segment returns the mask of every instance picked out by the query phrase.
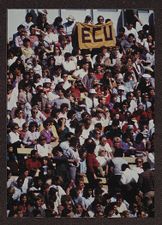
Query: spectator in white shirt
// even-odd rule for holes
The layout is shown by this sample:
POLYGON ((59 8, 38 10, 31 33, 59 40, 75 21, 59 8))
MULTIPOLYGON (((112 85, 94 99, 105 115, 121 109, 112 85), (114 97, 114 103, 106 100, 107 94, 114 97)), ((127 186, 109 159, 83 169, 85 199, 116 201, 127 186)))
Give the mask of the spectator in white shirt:
POLYGON ((16 116, 13 120, 13 122, 18 124, 20 131, 22 129, 22 125, 27 121, 23 118, 23 111, 18 109, 15 111, 15 116, 16 116))
POLYGON ((95 97, 97 93, 96 93, 95 89, 90 89, 89 91, 89 95, 85 97, 86 109, 88 113, 91 113, 91 110, 95 109, 98 105, 99 103, 97 98, 95 97))
POLYGON ((17 143, 17 144, 21 143, 21 140, 20 139, 18 129, 19 131, 19 127, 17 123, 13 123, 11 130, 11 132, 9 134, 9 143, 13 144, 17 143))
POLYGON ((38 126, 36 122, 31 122, 29 125, 29 130, 27 131, 23 140, 23 143, 29 147, 34 147, 35 144, 37 144, 37 141, 40 135, 40 132, 37 131, 38 126))
POLYGON ((97 147, 96 145, 95 153, 97 157, 102 150, 106 151, 108 159, 110 160, 112 157, 113 156, 111 147, 110 146, 107 141, 107 138, 103 136, 101 136, 100 139, 100 143, 97 147))
POLYGON ((54 52, 55 66, 59 66, 63 64, 64 60, 64 58, 61 51, 60 47, 57 45, 55 45, 54 48, 54 52))
POLYGON ((33 69, 36 75, 37 74, 39 74, 42 78, 42 69, 41 65, 38 64, 39 60, 35 58, 34 57, 32 61, 33 65, 33 69))
POLYGON ((71 15, 66 18, 67 20, 67 22, 63 24, 64 27, 67 35, 72 35, 72 33, 75 23, 74 24, 75 18, 71 15))
MULTIPOLYGON (((52 29, 52 26, 48 25, 47 24, 46 29, 47 33, 46 31, 44 38, 45 47, 54 46, 54 44, 58 43, 58 34, 54 33, 52 29)), ((52 48, 53 50, 53 47, 52 48)))
POLYGON ((39 139, 39 143, 35 145, 35 150, 37 150, 40 157, 44 157, 48 156, 51 157, 52 155, 52 147, 51 145, 46 143, 46 138, 42 136, 40 136, 39 139))
POLYGON ((133 28, 133 24, 128 24, 127 27, 123 27, 125 28, 125 35, 128 37, 129 34, 133 34, 135 36, 136 42, 138 39, 138 34, 135 28, 133 28))
POLYGON ((64 56, 65 60, 63 63, 63 67, 65 71, 70 72, 75 71, 77 67, 77 63, 76 62, 72 56, 71 53, 66 52, 64 56))

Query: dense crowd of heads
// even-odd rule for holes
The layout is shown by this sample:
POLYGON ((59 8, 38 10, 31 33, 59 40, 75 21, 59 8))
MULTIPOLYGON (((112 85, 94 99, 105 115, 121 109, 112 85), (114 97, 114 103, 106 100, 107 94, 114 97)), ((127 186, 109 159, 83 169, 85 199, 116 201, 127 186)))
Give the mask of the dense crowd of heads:
MULTIPOLYGON (((116 46, 85 50, 73 45, 75 38, 75 17, 69 16, 64 24, 62 17, 56 17, 52 25, 47 22, 47 10, 40 10, 37 15, 27 13, 24 23, 20 24, 7 46, 8 59, 7 64, 7 136, 8 140, 7 149, 7 212, 9 217, 53 217, 57 218, 66 217, 74 218, 87 217, 100 217, 115 218, 138 217, 142 218, 154 216, 154 135, 155 131, 154 124, 155 77, 154 71, 155 61, 155 45, 153 28, 148 25, 141 26, 141 30, 137 32, 134 21, 121 28, 116 36, 116 46), (134 160, 135 164, 130 164, 130 160, 134 160)), ((106 23, 111 20, 99 15, 97 24, 106 23)), ((91 16, 86 16, 84 23, 93 24, 91 16)))

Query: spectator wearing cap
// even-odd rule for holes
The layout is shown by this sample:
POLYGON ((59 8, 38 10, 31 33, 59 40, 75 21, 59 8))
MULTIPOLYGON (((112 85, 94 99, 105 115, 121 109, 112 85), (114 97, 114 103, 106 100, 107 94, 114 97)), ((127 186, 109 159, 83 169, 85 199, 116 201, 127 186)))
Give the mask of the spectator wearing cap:
POLYGON ((125 100, 126 100, 125 90, 125 86, 123 85, 119 85, 118 87, 118 91, 117 102, 121 103, 125 100))
POLYGON ((75 23, 74 24, 75 18, 71 15, 70 15, 66 18, 67 22, 63 24, 64 27, 67 35, 72 35, 72 33, 75 23))
POLYGON ((85 97, 86 109, 89 114, 90 112, 90 110, 93 109, 98 106, 99 103, 97 98, 96 97, 96 93, 95 89, 90 89, 88 94, 89 95, 85 97))
POLYGON ((147 92, 148 93, 150 88, 152 87, 150 80, 151 79, 151 75, 147 73, 144 73, 142 76, 142 77, 138 85, 138 89, 140 89, 142 93, 146 93, 147 92))
POLYGON ((144 111, 145 110, 151 107, 152 105, 150 101, 149 100, 149 96, 147 92, 145 93, 143 93, 142 99, 142 103, 144 107, 144 111))

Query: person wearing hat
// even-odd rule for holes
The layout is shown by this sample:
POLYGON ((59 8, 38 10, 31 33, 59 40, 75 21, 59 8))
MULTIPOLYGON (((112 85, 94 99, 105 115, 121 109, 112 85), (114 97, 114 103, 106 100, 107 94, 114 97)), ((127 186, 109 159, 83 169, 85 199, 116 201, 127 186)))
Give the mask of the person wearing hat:
POLYGON ((72 35, 72 33, 75 23, 74 24, 75 18, 71 15, 66 18, 67 22, 63 24, 64 27, 67 35, 72 35))
POLYGON ((96 92, 95 89, 90 89, 88 94, 89 95, 85 97, 86 109, 88 113, 91 113, 91 110, 96 108, 97 107, 99 103, 97 98, 94 96, 96 96, 96 92))
POLYGON ((126 98, 125 93, 125 89, 124 85, 119 85, 118 87, 118 91, 117 102, 122 103, 126 98))
POLYGON ((142 77, 138 85, 138 89, 141 90, 142 94, 143 93, 147 92, 148 94, 150 87, 151 89, 152 85, 150 81, 151 79, 151 75, 146 73, 145 72, 142 76, 142 77))

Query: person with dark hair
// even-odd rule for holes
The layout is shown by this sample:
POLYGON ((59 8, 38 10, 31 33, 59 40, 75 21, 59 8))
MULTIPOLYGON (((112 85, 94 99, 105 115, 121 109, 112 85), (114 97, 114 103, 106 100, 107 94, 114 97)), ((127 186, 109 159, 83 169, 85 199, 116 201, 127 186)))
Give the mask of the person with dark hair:
POLYGON ((68 72, 70 73, 76 70, 76 61, 75 63, 74 58, 71 53, 67 52, 64 54, 65 61, 63 63, 63 69, 68 72))
POLYGON ((153 205, 155 193, 155 184, 154 171, 150 169, 150 164, 148 162, 144 162, 143 165, 144 172, 140 174, 139 179, 138 185, 139 189, 144 195, 145 203, 146 207, 150 206, 152 203, 153 205))
POLYGON ((88 24, 92 24, 92 17, 88 15, 85 17, 84 23, 88 24))
POLYGON ((41 163, 38 159, 38 151, 36 150, 32 150, 30 154, 31 158, 28 158, 25 163, 26 164, 26 168, 28 169, 30 174, 32 174, 34 171, 34 176, 38 168, 39 169, 41 167, 41 163))
POLYGON ((30 58, 34 55, 34 52, 31 47, 30 39, 26 38, 23 40, 23 46, 21 48, 22 53, 22 57, 25 63, 25 59, 26 60, 30 58))
POLYGON ((62 17, 58 16, 59 17, 56 17, 53 23, 54 28, 57 29, 58 29, 59 26, 62 25, 62 21, 63 21, 62 17))
POLYGON ((8 136, 9 140, 9 143, 12 144, 12 145, 14 149, 15 154, 17 152, 17 148, 21 146, 22 142, 19 135, 19 127, 17 123, 13 123, 11 126, 11 131, 8 136))
POLYGON ((22 110, 18 109, 16 109, 15 112, 15 119, 14 117, 13 122, 18 124, 20 131, 22 128, 22 126, 25 122, 24 116, 24 112, 22 110))
POLYGON ((34 26, 33 21, 33 17, 31 13, 27 13, 25 17, 25 22, 23 24, 28 35, 29 35, 30 31, 30 28, 33 24, 34 26))
POLYGON ((87 164, 87 176, 89 183, 90 187, 95 188, 96 185, 97 173, 99 165, 98 161, 97 161, 95 153, 94 153, 96 145, 94 141, 91 139, 89 139, 85 142, 87 143, 86 147, 87 151, 87 158, 86 156, 87 164))
POLYGON ((34 147, 37 142, 38 139, 40 135, 40 132, 38 132, 38 124, 35 122, 31 122, 29 125, 29 129, 25 135, 24 140, 23 138, 23 143, 28 147, 34 147))
POLYGON ((99 15, 97 19, 97 21, 96 25, 99 25, 104 24, 104 17, 101 15, 99 15))
POLYGON ((122 167, 122 172, 123 170, 120 181, 122 185, 121 187, 124 198, 125 199, 127 200, 131 207, 132 207, 132 203, 134 202, 136 193, 137 193, 137 187, 138 187, 137 185, 139 177, 139 176, 135 170, 130 169, 129 165, 127 164, 123 164, 122 167))
POLYGON ((42 130, 40 134, 41 136, 46 138, 46 143, 49 144, 52 142, 55 142, 56 140, 55 136, 54 138, 51 128, 52 130, 52 123, 51 125, 50 121, 46 120, 43 122, 43 125, 44 129, 42 130))
POLYGON ((53 162, 56 163, 56 176, 58 176, 62 177, 63 180, 63 184, 64 188, 66 187, 70 180, 69 168, 68 160, 67 156, 65 156, 62 149, 60 149, 62 148, 58 146, 53 149, 53 156, 54 154, 53 162))
POLYGON ((124 13, 125 15, 125 24, 129 24, 132 23, 134 28, 136 28, 136 22, 137 22, 142 26, 143 25, 141 21, 138 16, 138 11, 137 10, 127 9, 126 9, 124 13))
POLYGON ((124 164, 128 164, 128 163, 123 157, 123 151, 122 149, 118 149, 114 152, 114 156, 113 158, 109 164, 109 172, 108 176, 109 182, 109 189, 111 194, 114 194, 120 191, 121 191, 121 186, 120 182, 122 171, 122 165, 124 164))
MULTIPOLYGON (((49 24, 52 14, 45 9, 27 9, 25 25, 18 25, 18 31, 7 45, 8 66, 7 71, 7 154, 7 216, 16 218, 29 217, 75 218, 88 217, 110 218, 145 217, 147 212, 149 218, 154 215, 154 172, 155 168, 154 151, 154 129, 155 77, 154 71, 155 63, 155 38, 154 29, 146 25, 138 33, 134 26, 138 18, 134 16, 134 10, 125 10, 129 15, 126 27, 117 27, 113 20, 118 13, 114 11, 110 17, 105 17, 105 12, 96 18, 97 13, 103 10, 96 10, 92 16, 84 16, 83 21, 79 19, 79 13, 76 17, 77 21, 76 27, 74 16, 68 16, 67 23, 62 24, 63 18, 59 16, 52 19, 53 23, 49 24), (114 33, 116 44, 107 48, 105 36, 103 45, 99 48, 93 48, 89 42, 91 38, 85 30, 93 27, 92 20, 98 22, 91 33, 96 34, 96 41, 93 36, 95 44, 100 44, 95 27, 100 28, 100 32, 108 32, 107 28, 112 19, 114 29, 118 32, 117 37, 114 33), (84 38, 78 36, 79 24, 85 28, 81 28, 84 38), (79 42, 80 38, 86 42, 86 48, 82 48, 79 42), (33 11, 38 19, 33 20, 33 11), (17 181, 13 176, 19 176, 17 181)), ((74 10, 74 14, 81 12, 74 10)))
POLYGON ((23 46, 23 39, 24 39, 26 35, 25 26, 21 24, 21 26, 20 24, 17 28, 18 33, 17 31, 16 35, 15 33, 13 37, 14 47, 15 47, 19 48, 23 46))

